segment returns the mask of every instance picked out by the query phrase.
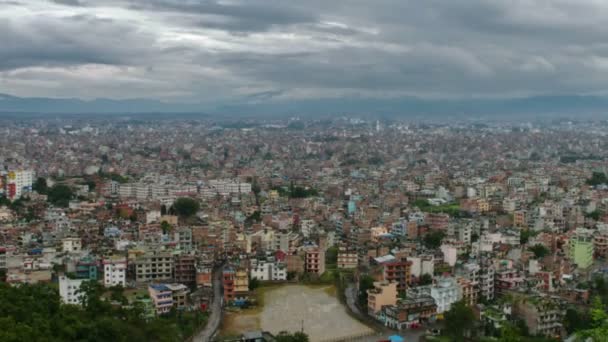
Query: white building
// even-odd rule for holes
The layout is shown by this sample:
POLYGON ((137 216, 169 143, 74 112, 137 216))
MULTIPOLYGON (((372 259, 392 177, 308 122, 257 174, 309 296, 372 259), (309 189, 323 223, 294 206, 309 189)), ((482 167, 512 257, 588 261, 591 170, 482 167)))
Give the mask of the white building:
POLYGON ((251 279, 255 278, 261 281, 283 281, 287 280, 287 268, 283 264, 275 262, 263 261, 252 260, 250 275, 251 279))
POLYGON ((12 200, 20 198, 24 193, 32 191, 32 187, 34 182, 35 173, 31 170, 20 170, 18 171, 10 171, 8 174, 7 180, 8 198, 12 200))
POLYGON ((431 296, 435 301, 437 305, 437 313, 442 313, 449 310, 452 304, 458 301, 462 298, 462 293, 461 288, 455 278, 447 277, 442 277, 437 280, 437 284, 431 287, 431 296))
POLYGON ((68 304, 73 304, 77 305, 81 304, 81 295, 79 292, 80 287, 84 279, 71 279, 65 276, 59 276, 59 290, 61 299, 63 303, 68 304))
POLYGON ((75 253, 80 252, 82 249, 82 243, 80 238, 65 238, 63 239, 62 240, 62 249, 64 252, 75 253))
POLYGON ((127 262, 125 258, 119 258, 117 259, 107 259, 103 261, 104 269, 104 286, 109 287, 119 285, 126 287, 126 276, 127 262))
POLYGON ((440 248, 442 252, 444 257, 444 261, 453 267, 455 264, 457 260, 458 250, 455 246, 448 244, 442 244, 440 248))
POLYGON ((434 275, 434 255, 421 255, 416 257, 408 257, 408 260, 412 262, 411 271, 412 276, 420 277, 425 274, 434 275))

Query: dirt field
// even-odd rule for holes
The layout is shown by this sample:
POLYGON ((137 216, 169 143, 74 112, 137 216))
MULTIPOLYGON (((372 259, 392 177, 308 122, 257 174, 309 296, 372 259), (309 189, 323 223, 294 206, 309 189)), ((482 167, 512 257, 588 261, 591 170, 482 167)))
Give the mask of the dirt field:
POLYGON ((222 328, 222 335, 234 335, 246 331, 262 329, 276 334, 281 331, 295 332, 302 330, 302 325, 312 341, 330 341, 348 337, 360 336, 373 333, 371 329, 348 315, 345 308, 333 294, 332 286, 320 287, 313 287, 298 285, 290 285, 273 288, 263 291, 263 307, 258 309, 226 314, 222 328))

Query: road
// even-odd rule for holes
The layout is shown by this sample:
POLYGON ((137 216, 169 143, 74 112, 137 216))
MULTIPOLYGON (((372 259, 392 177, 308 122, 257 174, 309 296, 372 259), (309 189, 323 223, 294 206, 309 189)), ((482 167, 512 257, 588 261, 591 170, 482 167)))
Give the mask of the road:
POLYGON ((206 342, 211 341, 212 338, 218 330, 220 325, 223 312, 222 307, 223 294, 222 291, 222 267, 218 267, 214 272, 213 278, 213 299, 210 308, 210 315, 206 326, 200 333, 192 338, 192 342, 206 342))

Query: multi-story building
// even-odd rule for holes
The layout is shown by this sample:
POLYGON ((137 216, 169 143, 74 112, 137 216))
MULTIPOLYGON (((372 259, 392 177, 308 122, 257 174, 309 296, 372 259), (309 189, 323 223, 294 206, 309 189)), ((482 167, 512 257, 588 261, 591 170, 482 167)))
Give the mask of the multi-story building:
POLYGON ((500 296, 504 294, 508 291, 519 287, 523 285, 525 281, 524 277, 516 270, 511 269, 498 272, 495 275, 495 289, 496 295, 500 296))
POLYGON ((233 304, 239 306, 246 302, 248 300, 249 292, 249 283, 248 272, 243 269, 235 269, 232 267, 226 267, 223 272, 223 277, 224 299, 225 303, 233 304))
POLYGON ((565 314, 565 312, 556 301, 547 298, 537 297, 527 297, 516 301, 513 310, 513 314, 517 317, 523 319, 527 326, 531 335, 543 335, 548 337, 559 338, 563 330, 562 322, 565 314))
POLYGON ((196 257, 192 255, 179 255, 174 258, 174 278, 175 282, 182 284, 191 285, 195 284, 197 271, 196 268, 196 257))
POLYGON ((65 276, 59 276, 59 291, 62 302, 66 304, 75 304, 77 305, 82 303, 81 295, 79 291, 82 283, 86 279, 72 279, 65 276))
POLYGON ((82 249, 82 240, 79 238, 73 237, 70 237, 62 239, 62 249, 64 252, 73 253, 79 253, 82 249))
POLYGON ((425 274, 434 275, 434 262, 435 262, 433 254, 424 254, 426 255, 421 255, 414 257, 409 257, 408 260, 412 262, 411 271, 411 275, 418 278, 425 274))
POLYGON ((0 270, 6 270, 7 268, 7 252, 5 247, 0 247, 0 270))
POLYGON ((157 315, 165 314, 170 312, 173 309, 179 310, 185 308, 187 304, 189 290, 184 284, 150 284, 148 287, 148 291, 157 315))
POLYGON ((24 193, 32 191, 32 187, 34 183, 34 179, 35 175, 33 170, 18 170, 8 172, 7 179, 7 197, 12 200, 20 198, 24 193))
POLYGON ((387 326, 393 329, 401 330, 410 328, 414 325, 434 321, 437 313, 437 306, 433 298, 429 296, 422 296, 414 298, 408 298, 399 300, 397 304, 393 306, 386 306, 382 307, 382 311, 378 319, 387 326))
POLYGON ((279 262, 271 261, 266 260, 260 261, 254 259, 251 263, 250 275, 252 279, 257 279, 263 281, 283 281, 287 280, 287 269, 285 264, 279 262))
POLYGON ((356 250, 350 249, 344 246, 340 246, 338 251, 337 260, 337 265, 338 269, 353 269, 357 268, 358 264, 358 254, 356 250))
POLYGON ((435 285, 431 286, 430 292, 430 296, 434 299, 437 305, 437 312, 442 313, 449 310, 452 304, 462 299, 462 295, 461 288, 455 278, 449 277, 442 277, 437 280, 435 285))
POLYGON ((126 280, 127 262, 126 258, 122 257, 114 257, 114 258, 103 259, 104 275, 104 286, 108 287, 113 286, 119 285, 125 287, 126 285, 126 280))
POLYGON ((368 313, 372 316, 376 316, 381 310, 383 306, 390 305, 395 305, 397 302, 397 283, 393 282, 384 281, 382 282, 374 282, 374 288, 367 290, 367 305, 368 313))
POLYGON ((494 300, 495 280, 495 271, 492 259, 484 255, 483 254, 480 260, 479 280, 480 296, 485 299, 489 301, 494 300))
POLYGON ((325 272, 325 252, 322 248, 312 245, 314 246, 307 246, 305 249, 305 272, 320 275, 325 272))
POLYGON ((396 260, 388 262, 382 264, 383 268, 383 280, 397 283, 397 289, 399 293, 403 293, 407 290, 407 286, 411 284, 411 272, 412 262, 406 259, 405 257, 400 260, 396 260))
POLYGON ((173 257, 170 253, 153 251, 145 254, 139 257, 135 260, 135 278, 137 282, 161 281, 166 280, 171 280, 173 277, 173 271, 174 261, 173 257))
POLYGON ((585 269, 589 267, 593 262, 594 244, 594 240, 593 235, 591 230, 578 228, 575 233, 569 240, 569 256, 570 260, 574 262, 579 268, 585 269))

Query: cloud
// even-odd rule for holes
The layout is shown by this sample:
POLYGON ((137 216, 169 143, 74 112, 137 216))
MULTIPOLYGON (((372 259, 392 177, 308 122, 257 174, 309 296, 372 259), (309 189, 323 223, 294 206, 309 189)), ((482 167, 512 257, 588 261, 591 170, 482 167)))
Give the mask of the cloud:
POLYGON ((0 91, 24 96, 129 97, 151 97, 173 101, 272 101, 276 99, 318 98, 351 96, 384 97, 414 96, 437 98, 524 96, 542 94, 576 94, 605 93, 608 88, 608 45, 604 42, 607 34, 608 4, 603 1, 543 0, 492 1, 488 0, 441 1, 365 0, 338 1, 224 0, 30 0, 32 1, 0 1, 0 91))

